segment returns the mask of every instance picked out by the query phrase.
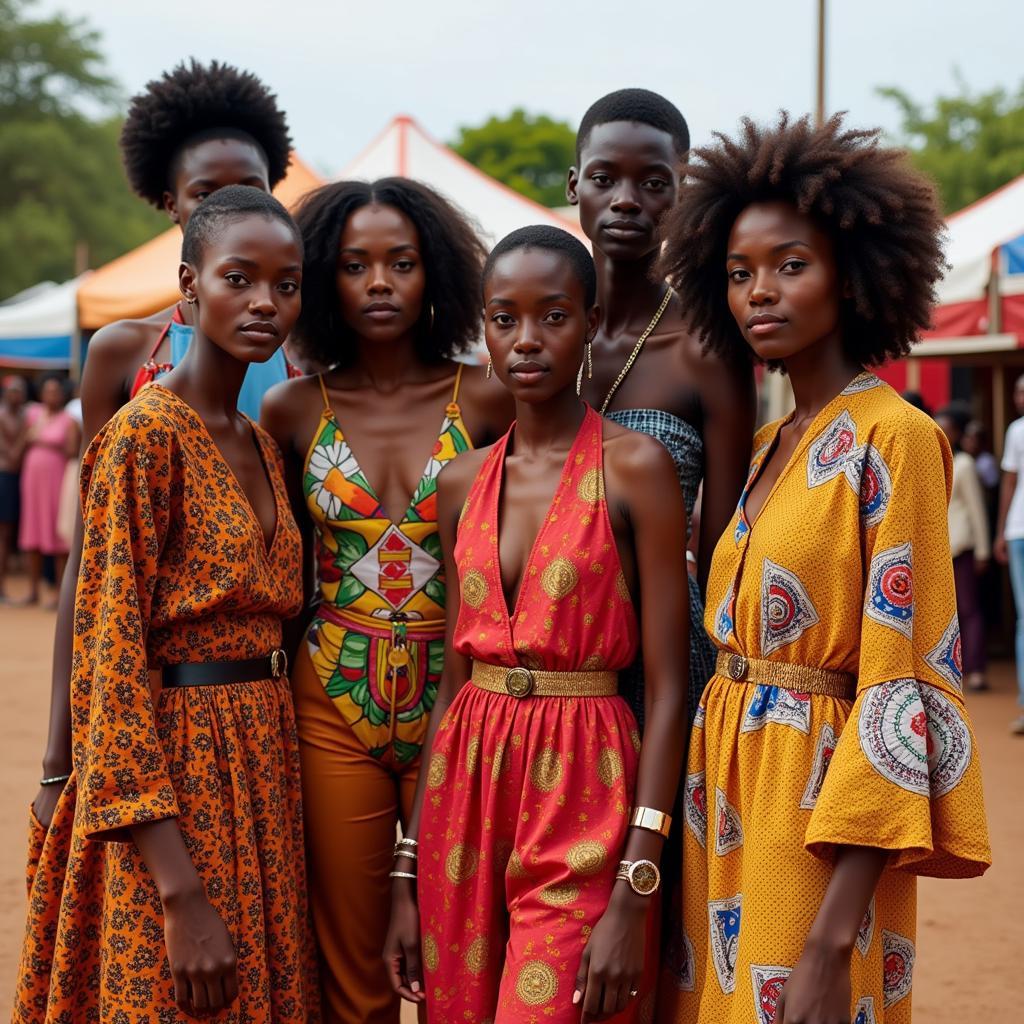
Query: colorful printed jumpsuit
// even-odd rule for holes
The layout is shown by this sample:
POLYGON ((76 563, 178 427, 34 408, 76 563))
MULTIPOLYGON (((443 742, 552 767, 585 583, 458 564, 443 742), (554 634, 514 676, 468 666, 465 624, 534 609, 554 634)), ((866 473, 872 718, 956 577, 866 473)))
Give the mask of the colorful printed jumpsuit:
MULTIPOLYGON (((581 1011, 571 1003, 576 973, 590 933, 607 906, 626 838, 640 743, 634 716, 622 696, 587 697, 517 696, 486 691, 470 682, 460 690, 439 727, 433 747, 419 833, 419 899, 429 1021, 577 1022, 581 1011)), ((638 643, 638 624, 621 569, 604 498, 601 418, 589 407, 534 545, 513 610, 506 607, 498 558, 498 512, 504 461, 511 431, 493 447, 471 488, 459 526, 455 550, 462 601, 454 641, 460 654, 491 665, 560 671, 621 670, 632 663, 638 643)))
POLYGON ((381 957, 388 921, 392 854, 398 821, 409 818, 415 791, 422 744, 443 666, 445 579, 437 528, 436 478, 445 462, 472 446, 457 402, 462 367, 456 371, 452 397, 443 412, 438 439, 402 520, 390 521, 346 440, 320 380, 325 408, 306 459, 303 489, 315 529, 320 603, 294 667, 295 706, 302 754, 312 908, 321 957, 325 1023, 330 1024, 399 1024, 400 1002, 391 989, 381 957))

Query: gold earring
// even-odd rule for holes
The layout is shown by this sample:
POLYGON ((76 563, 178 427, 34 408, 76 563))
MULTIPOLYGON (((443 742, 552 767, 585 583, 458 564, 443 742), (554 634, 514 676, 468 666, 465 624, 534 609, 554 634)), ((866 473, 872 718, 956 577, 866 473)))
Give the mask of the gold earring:
POLYGON ((433 330, 435 323, 435 310, 432 302, 429 307, 429 325, 431 330, 433 330))
POLYGON ((493 364, 491 356, 489 354, 486 369, 485 378, 489 381, 492 377, 493 371, 493 364))
POLYGON ((593 378, 592 367, 592 340, 587 338, 586 345, 587 379, 589 380, 593 378))

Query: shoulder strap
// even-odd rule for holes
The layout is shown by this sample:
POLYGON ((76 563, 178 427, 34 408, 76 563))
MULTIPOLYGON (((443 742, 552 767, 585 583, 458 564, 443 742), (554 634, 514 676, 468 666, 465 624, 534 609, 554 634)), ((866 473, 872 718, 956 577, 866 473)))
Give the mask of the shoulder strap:
POLYGON ((322 373, 318 373, 317 377, 323 400, 325 412, 330 413, 331 409, 330 403, 322 373))
POLYGON ((453 404, 457 404, 459 391, 461 382, 461 378, 464 368, 464 364, 460 362, 457 365, 457 369, 451 402, 453 404))

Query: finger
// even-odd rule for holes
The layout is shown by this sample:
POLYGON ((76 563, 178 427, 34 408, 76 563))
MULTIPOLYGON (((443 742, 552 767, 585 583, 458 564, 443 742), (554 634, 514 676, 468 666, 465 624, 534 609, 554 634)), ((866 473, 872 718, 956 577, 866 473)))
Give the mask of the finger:
POLYGON ((585 948, 581 961, 574 983, 574 991, 572 999, 573 1005, 578 1005, 584 997, 586 989, 587 979, 589 971, 589 961, 590 959, 589 948, 585 948))
POLYGON ((603 980, 592 972, 588 976, 583 1001, 583 1021, 598 1019, 601 1015, 604 987, 603 980))
POLYGON ((206 982, 207 1000, 207 1007, 209 1011, 216 1011, 222 1008, 225 1004, 223 986, 221 977, 218 974, 206 982))
POLYGON ((225 1001, 224 1005, 230 1005, 238 998, 239 992, 239 982, 237 964, 235 964, 225 975, 222 981, 225 1001))
POLYGON ((777 1000, 775 1012, 773 1020, 773 1024, 784 1024, 785 1016, 785 1011, 784 1007, 785 1001, 785 989, 784 986, 777 1000))
POLYGON ((607 982, 604 987, 602 1003, 602 1014, 606 1017, 610 1017, 615 1014, 619 1006, 620 984, 615 982, 607 982))
POLYGON ((405 945, 404 951, 405 975, 410 989, 418 1001, 423 998, 423 989, 419 947, 418 943, 405 945))
POLYGON ((195 1010, 206 1010, 208 1007, 208 1001, 205 980, 197 974, 189 976, 190 986, 192 994, 192 1005, 195 1010))
POLYGON ((412 991, 404 972, 404 967, 401 956, 393 956, 387 962, 387 971, 393 990, 403 999, 410 1002, 417 1002, 421 997, 412 991))
POLYGON ((182 972, 172 972, 172 977, 174 985, 174 996, 175 1002, 178 1008, 184 1011, 190 1010, 191 1004, 190 990, 187 978, 182 972))

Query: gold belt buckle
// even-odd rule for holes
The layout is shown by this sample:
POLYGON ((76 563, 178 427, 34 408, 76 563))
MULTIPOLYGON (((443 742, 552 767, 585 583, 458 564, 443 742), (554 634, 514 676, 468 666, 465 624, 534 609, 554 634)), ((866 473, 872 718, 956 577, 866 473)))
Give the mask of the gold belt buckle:
POLYGON ((270 660, 271 674, 272 678, 277 679, 287 674, 288 668, 288 660, 286 651, 283 649, 274 649, 270 655, 270 660))
POLYGON ((510 695, 518 699, 525 698, 534 690, 535 682, 532 672, 527 668, 520 666, 508 669, 505 679, 505 688, 510 695))
POLYGON ((748 660, 744 656, 737 654, 733 654, 729 659, 727 668, 730 678, 736 681, 742 681, 746 678, 749 668, 748 660))

